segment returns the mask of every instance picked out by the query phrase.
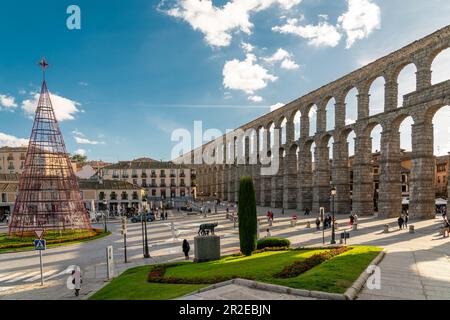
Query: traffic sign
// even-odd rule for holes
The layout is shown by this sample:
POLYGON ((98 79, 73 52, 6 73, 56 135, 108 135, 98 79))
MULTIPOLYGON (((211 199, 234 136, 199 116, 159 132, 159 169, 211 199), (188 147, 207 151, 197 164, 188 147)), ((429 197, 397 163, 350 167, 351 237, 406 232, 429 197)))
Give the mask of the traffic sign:
POLYGON ((46 250, 46 240, 44 239, 36 239, 35 238, 34 243, 35 250, 46 250))
POLYGON ((39 230, 35 230, 35 233, 38 239, 42 239, 43 233, 44 235, 45 230, 41 229, 37 229, 39 230))

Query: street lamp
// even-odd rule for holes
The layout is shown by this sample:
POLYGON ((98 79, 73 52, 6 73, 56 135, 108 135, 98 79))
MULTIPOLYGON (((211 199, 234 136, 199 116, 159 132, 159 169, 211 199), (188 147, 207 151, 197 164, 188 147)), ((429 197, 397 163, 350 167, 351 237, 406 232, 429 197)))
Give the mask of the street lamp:
MULTIPOLYGON (((147 223, 146 210, 142 210, 141 215, 142 238, 143 242, 143 257, 146 258, 150 258, 148 243, 147 230, 147 223)), ((145 198, 141 200, 145 203, 147 202, 147 199, 145 198)))
MULTIPOLYGON (((106 212, 107 214, 107 209, 105 209, 103 213, 104 227, 104 232, 106 233, 108 232, 107 227, 107 219, 106 212)), ((107 201, 105 200, 103 200, 103 205, 104 203, 105 208, 107 208, 107 201)))
POLYGON ((331 244, 336 244, 335 235, 335 211, 334 204, 336 192, 336 188, 334 187, 333 186, 331 190, 332 206, 332 220, 333 218, 332 225, 332 231, 331 244))

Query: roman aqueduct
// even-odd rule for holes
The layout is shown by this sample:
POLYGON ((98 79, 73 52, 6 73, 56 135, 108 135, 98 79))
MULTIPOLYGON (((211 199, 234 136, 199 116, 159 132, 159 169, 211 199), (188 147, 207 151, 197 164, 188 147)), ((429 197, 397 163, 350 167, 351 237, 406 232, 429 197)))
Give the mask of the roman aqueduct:
MULTIPOLYGON (((374 211, 374 195, 371 133, 375 126, 382 125, 381 139, 380 174, 378 209, 381 217, 397 217, 401 212, 402 203, 399 126, 405 118, 410 117, 415 121, 412 127, 412 167, 410 175, 410 194, 409 213, 412 218, 434 218, 435 206, 434 180, 435 174, 433 117, 440 108, 450 105, 450 80, 432 85, 432 63, 441 52, 450 47, 450 25, 436 32, 291 102, 285 106, 248 123, 238 129, 246 130, 254 129, 255 137, 235 137, 236 144, 242 143, 248 152, 251 143, 255 143, 258 151, 262 146, 270 148, 273 128, 284 132, 284 137, 275 135, 279 141, 280 170, 273 176, 260 175, 261 163, 241 165, 237 163, 237 157, 233 156, 232 164, 197 165, 197 192, 216 196, 222 200, 237 201, 238 180, 241 175, 253 176, 256 190, 256 198, 259 205, 289 209, 311 208, 313 213, 318 213, 320 206, 330 210, 330 186, 336 187, 335 209, 337 213, 348 214, 351 210, 359 215, 372 215, 374 211), (398 107, 399 84, 398 79, 400 72, 412 63, 416 69, 416 90, 404 96, 402 105, 398 107), (373 82, 381 76, 385 80, 384 100, 384 113, 369 115, 370 96, 369 91, 373 82), (357 121, 351 124, 346 124, 346 96, 352 88, 357 88, 357 121), (350 193, 349 154, 347 138, 352 131, 355 136, 355 155, 353 161, 353 189, 350 193), (332 98, 335 102, 334 111, 334 130, 327 130, 327 105, 332 98), (317 110, 316 134, 310 135, 310 112, 313 107, 317 110), (300 111, 299 138, 295 137, 294 119, 300 111), (329 161, 329 140, 333 138, 333 162, 329 161), (311 148, 314 144, 314 163, 311 148)), ((216 150, 222 150, 225 155, 230 150, 221 143, 212 141, 186 154, 179 159, 192 163, 192 159, 211 146, 216 150)))

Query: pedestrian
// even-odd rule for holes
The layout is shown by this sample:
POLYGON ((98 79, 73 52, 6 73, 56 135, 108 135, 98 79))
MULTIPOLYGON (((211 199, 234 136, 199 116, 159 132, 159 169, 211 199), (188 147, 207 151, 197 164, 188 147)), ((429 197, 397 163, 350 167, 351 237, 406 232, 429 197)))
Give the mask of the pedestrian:
POLYGON ((315 222, 316 224, 316 229, 319 230, 320 230, 320 226, 321 222, 319 217, 317 217, 315 222))
POLYGON ((307 212, 308 209, 306 207, 304 210, 304 214, 306 217, 308 213, 307 212))
POLYGON ((352 216, 354 217, 354 222, 353 223, 354 225, 358 225, 359 219, 357 214, 356 213, 352 216))
POLYGON ((267 238, 271 237, 271 233, 269 228, 267 228, 266 232, 266 236, 267 238))
POLYGON ((404 224, 406 230, 408 227, 409 216, 408 211, 406 211, 404 217, 404 224))
POLYGON ((350 216, 350 225, 352 226, 354 223, 355 218, 354 217, 352 213, 350 216))
POLYGON ((269 211, 268 210, 267 215, 268 223, 270 223, 271 217, 271 212, 269 211))
POLYGON ((76 269, 72 270, 71 274, 73 279, 72 278, 72 283, 74 286, 75 292, 75 296, 79 297, 79 293, 81 289, 82 278, 81 277, 81 270, 77 266, 76 269))
POLYGON ((187 240, 185 239, 183 240, 182 249, 183 251, 185 256, 185 260, 189 260, 189 256, 190 246, 187 240))
POLYGON ((401 215, 398 219, 398 221, 399 229, 401 230, 403 226, 404 220, 402 216, 401 215))

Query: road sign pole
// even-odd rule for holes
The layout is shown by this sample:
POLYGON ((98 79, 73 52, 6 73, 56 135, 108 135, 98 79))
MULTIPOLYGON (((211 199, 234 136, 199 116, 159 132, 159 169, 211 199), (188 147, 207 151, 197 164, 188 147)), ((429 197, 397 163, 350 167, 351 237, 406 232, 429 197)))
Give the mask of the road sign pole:
POLYGON ((124 253, 125 263, 127 263, 127 237, 125 232, 124 234, 124 253))
POLYGON ((41 281, 41 286, 45 285, 44 284, 43 275, 43 265, 42 254, 42 250, 39 250, 40 263, 40 267, 41 281))

